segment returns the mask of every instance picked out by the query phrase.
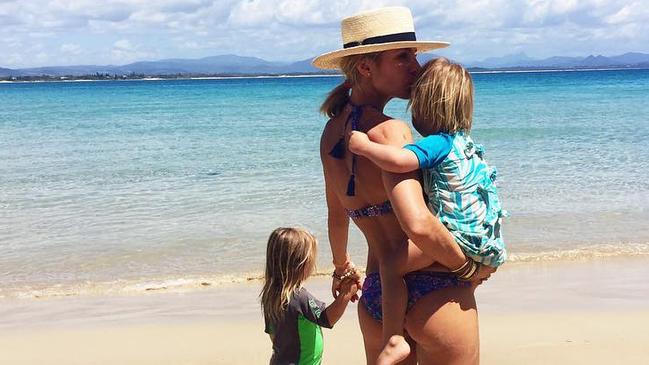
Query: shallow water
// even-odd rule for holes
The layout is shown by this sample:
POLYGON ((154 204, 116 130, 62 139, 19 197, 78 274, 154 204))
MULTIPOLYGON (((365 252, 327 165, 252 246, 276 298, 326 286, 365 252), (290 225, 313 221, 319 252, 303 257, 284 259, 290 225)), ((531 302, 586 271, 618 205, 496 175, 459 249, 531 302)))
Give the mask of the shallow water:
MULTIPOLYGON (((266 237, 278 225, 301 225, 315 232, 321 240, 320 267, 326 269, 330 260, 326 238, 325 206, 318 150, 319 135, 326 120, 316 112, 326 93, 340 80, 335 77, 210 80, 85 82, 0 84, 0 297, 65 295, 90 292, 137 291, 151 287, 200 286, 201 282, 239 281, 262 272, 266 237)), ((503 226, 513 261, 539 261, 581 257, 649 254, 649 109, 649 70, 475 74, 476 108, 472 136, 486 147, 488 161, 499 168, 498 182, 505 208, 513 215, 503 226)), ((349 250, 357 262, 364 261, 366 249, 359 232, 353 231, 349 250)), ((408 120, 403 100, 390 103, 386 113, 408 120)))

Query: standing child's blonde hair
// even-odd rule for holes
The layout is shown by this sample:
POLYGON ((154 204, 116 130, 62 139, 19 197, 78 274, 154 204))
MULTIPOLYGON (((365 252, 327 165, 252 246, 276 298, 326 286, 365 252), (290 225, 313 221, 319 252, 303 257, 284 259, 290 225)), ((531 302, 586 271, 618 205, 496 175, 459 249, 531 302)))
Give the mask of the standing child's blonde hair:
POLYGON ((422 136, 426 136, 442 132, 452 134, 460 131, 469 132, 472 124, 473 104, 473 83, 469 72, 460 65, 451 62, 445 58, 437 58, 426 63, 422 68, 420 76, 412 88, 412 95, 409 104, 412 113, 413 125, 422 136))
POLYGON ((268 240, 267 246, 265 275, 263 288, 260 296, 264 314, 271 322, 278 323, 282 318, 283 312, 287 307, 291 296, 312 273, 315 269, 317 240, 311 233, 299 228, 277 228, 271 234, 268 240))

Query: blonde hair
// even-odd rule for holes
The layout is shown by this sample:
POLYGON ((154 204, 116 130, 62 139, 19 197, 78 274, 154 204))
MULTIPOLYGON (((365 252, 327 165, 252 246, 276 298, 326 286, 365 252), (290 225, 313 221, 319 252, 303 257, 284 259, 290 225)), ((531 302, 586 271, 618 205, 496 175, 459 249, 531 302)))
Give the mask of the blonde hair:
POLYGON ((426 63, 422 68, 420 76, 413 86, 412 91, 412 96, 409 102, 409 107, 412 113, 413 125, 418 132, 424 136, 441 132, 448 133, 454 133, 460 131, 469 132, 472 126, 473 104, 473 84, 472 79, 468 71, 460 65, 452 62, 445 58, 437 58, 426 63))
POLYGON ((346 79, 330 92, 320 108, 320 112, 326 115, 330 118, 333 118, 340 114, 340 113, 349 101, 350 94, 349 93, 352 87, 358 85, 361 77, 357 67, 361 61, 368 60, 375 62, 379 60, 381 52, 373 52, 373 53, 345 56, 340 61, 340 68, 346 79))
POLYGON ((264 284, 260 296, 264 315, 272 324, 280 321, 289 303, 290 297, 315 270, 317 241, 313 235, 305 230, 297 228, 277 228, 270 235, 267 245, 264 284))

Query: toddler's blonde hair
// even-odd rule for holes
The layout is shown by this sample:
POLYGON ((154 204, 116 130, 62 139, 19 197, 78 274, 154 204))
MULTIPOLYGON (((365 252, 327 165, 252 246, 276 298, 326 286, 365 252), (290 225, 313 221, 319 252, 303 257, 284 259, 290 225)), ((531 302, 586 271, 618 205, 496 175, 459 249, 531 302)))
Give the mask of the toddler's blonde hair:
POLYGON ((421 135, 425 136, 442 132, 451 134, 460 131, 469 132, 472 126, 473 104, 473 84, 472 79, 468 71, 460 65, 452 62, 445 58, 437 58, 426 63, 422 68, 420 76, 413 86, 412 91, 412 96, 409 102, 409 108, 411 109, 413 126, 421 135))

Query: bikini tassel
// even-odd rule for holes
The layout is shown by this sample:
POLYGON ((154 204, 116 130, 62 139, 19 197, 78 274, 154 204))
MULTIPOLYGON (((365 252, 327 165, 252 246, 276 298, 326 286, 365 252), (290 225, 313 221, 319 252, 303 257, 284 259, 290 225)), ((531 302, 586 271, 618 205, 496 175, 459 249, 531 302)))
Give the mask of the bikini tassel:
POLYGON ((341 159, 344 157, 346 148, 344 138, 341 138, 332 149, 329 153, 330 156, 337 159, 341 159))
POLYGON ((347 191, 347 196, 355 196, 355 176, 353 173, 350 177, 348 184, 347 191))

